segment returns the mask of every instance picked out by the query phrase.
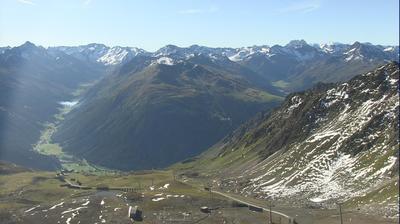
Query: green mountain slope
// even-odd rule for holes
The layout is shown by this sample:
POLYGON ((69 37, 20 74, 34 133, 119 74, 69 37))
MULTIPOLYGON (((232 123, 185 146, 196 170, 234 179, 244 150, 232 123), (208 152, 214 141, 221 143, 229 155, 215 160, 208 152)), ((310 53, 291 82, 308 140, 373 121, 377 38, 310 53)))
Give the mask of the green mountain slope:
POLYGON ((104 166, 121 169, 144 169, 164 167, 180 160, 196 155, 216 142, 225 135, 259 111, 267 109, 276 105, 282 100, 277 89, 266 84, 268 83, 255 73, 228 60, 224 62, 216 62, 207 57, 197 56, 189 60, 176 62, 172 64, 159 63, 150 57, 138 57, 126 64, 118 71, 105 79, 92 89, 83 100, 80 107, 70 113, 57 132, 55 138, 66 150, 83 157, 90 161, 104 166))

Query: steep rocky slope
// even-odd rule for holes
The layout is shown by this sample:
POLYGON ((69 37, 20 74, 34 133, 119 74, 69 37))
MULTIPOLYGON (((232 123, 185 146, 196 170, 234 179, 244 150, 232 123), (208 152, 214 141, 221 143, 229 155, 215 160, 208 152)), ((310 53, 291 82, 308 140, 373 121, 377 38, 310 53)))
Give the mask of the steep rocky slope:
POLYGON ((392 62, 365 74, 357 76, 345 83, 319 85, 305 92, 290 94, 279 108, 270 113, 260 114, 197 158, 176 165, 188 174, 198 173, 212 176, 215 184, 226 190, 260 198, 271 198, 280 199, 293 203, 307 204, 314 203, 331 208, 336 202, 343 202, 350 208, 357 208, 390 216, 398 214, 398 138, 399 134, 398 129, 399 97, 398 93, 399 67, 398 62, 392 62))

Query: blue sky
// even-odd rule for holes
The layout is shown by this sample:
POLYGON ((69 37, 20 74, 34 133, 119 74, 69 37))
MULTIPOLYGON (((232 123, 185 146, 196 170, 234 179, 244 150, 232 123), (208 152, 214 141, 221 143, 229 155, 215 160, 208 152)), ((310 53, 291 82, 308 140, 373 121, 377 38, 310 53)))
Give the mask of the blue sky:
POLYGON ((394 44, 398 45, 399 35, 399 0, 252 0, 145 0, 0 0, 0 46, 17 46, 28 40, 36 44, 45 46, 66 45, 78 45, 96 42, 108 45, 133 46, 140 47, 152 51, 168 44, 174 44, 180 46, 188 46, 194 44, 216 47, 238 47, 242 46, 284 44, 293 39, 303 39, 310 43, 340 42, 349 43, 356 41, 387 45, 394 44))

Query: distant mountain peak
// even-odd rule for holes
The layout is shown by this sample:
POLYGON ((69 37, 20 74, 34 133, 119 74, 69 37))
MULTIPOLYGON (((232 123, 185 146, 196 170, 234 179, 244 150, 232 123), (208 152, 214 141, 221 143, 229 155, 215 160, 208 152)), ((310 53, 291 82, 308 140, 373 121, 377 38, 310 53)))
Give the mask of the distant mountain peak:
POLYGON ((41 46, 37 46, 31 42, 28 41, 18 47, 12 48, 11 47, 12 52, 16 52, 21 56, 26 59, 32 59, 33 57, 44 56, 48 56, 46 49, 41 46))
POLYGON ((204 47, 196 44, 192 44, 194 45, 189 46, 189 48, 194 49, 200 48, 204 47))
POLYGON ((38 49, 39 47, 37 46, 33 43, 29 41, 26 41, 26 42, 18 47, 18 48, 26 50, 38 49))
POLYGON ((102 48, 106 48, 107 46, 103 44, 97 43, 92 43, 85 45, 80 45, 83 46, 91 47, 102 48))
POLYGON ((359 47, 363 45, 361 42, 357 41, 356 41, 350 46, 355 47, 359 47))
POLYGON ((289 43, 284 46, 288 47, 299 48, 301 47, 308 46, 307 42, 305 40, 301 39, 302 40, 293 40, 289 42, 289 43))
POLYGON ((181 48, 175 45, 174 45, 168 44, 170 45, 167 45, 161 48, 155 52, 155 55, 158 56, 166 56, 172 54, 177 53, 181 48))

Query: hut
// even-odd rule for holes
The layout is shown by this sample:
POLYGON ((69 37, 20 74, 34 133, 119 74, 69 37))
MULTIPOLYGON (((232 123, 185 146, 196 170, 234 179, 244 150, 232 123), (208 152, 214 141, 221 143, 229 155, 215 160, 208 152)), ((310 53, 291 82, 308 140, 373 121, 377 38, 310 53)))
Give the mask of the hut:
POLYGON ((250 205, 249 208, 250 211, 259 212, 263 212, 263 209, 259 207, 253 206, 250 205))
POLYGON ((204 206, 200 208, 200 211, 204 213, 211 213, 211 209, 209 207, 205 206, 204 206))
POLYGON ((135 207, 130 206, 128 212, 128 217, 135 221, 143 221, 142 211, 140 210, 138 206, 133 206, 135 207))

